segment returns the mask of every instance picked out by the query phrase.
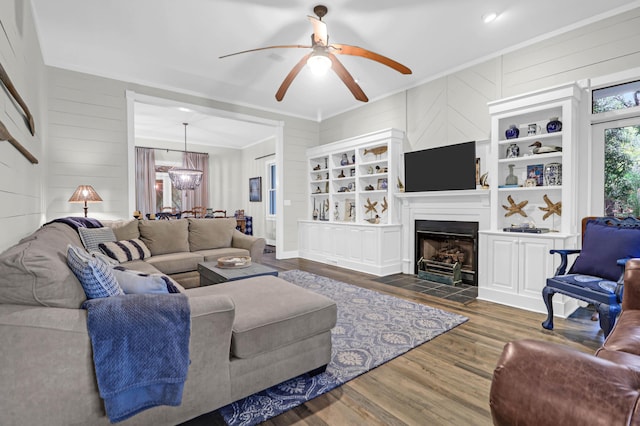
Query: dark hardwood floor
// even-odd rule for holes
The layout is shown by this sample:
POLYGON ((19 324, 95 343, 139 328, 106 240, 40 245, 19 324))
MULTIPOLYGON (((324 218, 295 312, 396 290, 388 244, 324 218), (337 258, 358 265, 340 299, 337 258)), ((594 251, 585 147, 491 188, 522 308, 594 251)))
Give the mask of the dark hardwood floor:
MULTIPOLYGON (((463 315, 470 319, 466 323, 351 381, 340 387, 264 423, 269 426, 296 425, 490 425, 489 395, 492 373, 503 347, 508 341, 525 338, 531 338, 561 343, 587 353, 592 353, 602 344, 603 336, 596 322, 590 321, 590 312, 582 309, 567 320, 556 319, 554 331, 543 330, 541 323, 547 316, 493 303, 465 298, 441 298, 424 291, 424 286, 396 286, 398 279, 412 280, 411 276, 394 276, 387 285, 378 277, 302 259, 276 260, 275 253, 265 253, 263 263, 281 270, 299 269, 463 315)), ((198 421, 194 419, 189 425, 220 425, 221 417, 205 416, 198 421)))

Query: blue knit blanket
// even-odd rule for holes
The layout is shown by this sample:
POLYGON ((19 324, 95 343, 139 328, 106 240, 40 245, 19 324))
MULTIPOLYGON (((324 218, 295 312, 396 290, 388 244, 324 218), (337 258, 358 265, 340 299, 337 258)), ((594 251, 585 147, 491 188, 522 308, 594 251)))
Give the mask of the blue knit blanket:
POLYGON ((186 380, 189 363, 190 309, 187 297, 183 294, 132 294, 87 300, 82 306, 88 311, 87 324, 93 350, 93 355, 100 396, 104 399, 107 415, 112 423, 124 420, 146 409, 160 405, 176 406, 181 404, 183 387, 186 380))

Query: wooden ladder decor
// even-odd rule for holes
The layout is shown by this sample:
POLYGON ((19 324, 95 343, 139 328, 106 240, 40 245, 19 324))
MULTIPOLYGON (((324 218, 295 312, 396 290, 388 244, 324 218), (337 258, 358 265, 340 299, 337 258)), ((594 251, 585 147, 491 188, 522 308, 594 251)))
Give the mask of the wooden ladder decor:
MULTIPOLYGON (((25 115, 31 135, 35 135, 35 125, 33 117, 26 104, 19 94, 9 77, 3 66, 0 63, 0 79, 11 95, 21 107, 25 115)), ((10 134, 5 125, 0 121, 0 140, 6 140, 12 144, 19 151, 33 164, 38 164, 38 159, 34 156, 10 134)))
POLYGON ((33 164, 38 164, 38 159, 34 156, 10 134, 5 125, 0 121, 0 140, 6 140, 9 142, 33 164))

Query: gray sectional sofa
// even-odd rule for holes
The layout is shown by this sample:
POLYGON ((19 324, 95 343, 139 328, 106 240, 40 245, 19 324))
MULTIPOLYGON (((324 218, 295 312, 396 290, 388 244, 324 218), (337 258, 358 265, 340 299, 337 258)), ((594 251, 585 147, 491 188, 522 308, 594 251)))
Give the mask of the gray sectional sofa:
POLYGON ((128 240, 139 238, 151 250, 151 258, 124 263, 124 267, 150 273, 161 272, 168 275, 186 288, 199 287, 199 275, 197 271, 197 264, 204 261, 212 261, 224 256, 235 256, 250 255, 253 262, 260 263, 265 245, 265 240, 244 234, 236 230, 236 220, 232 218, 210 219, 190 219, 160 220, 104 221, 103 224, 112 228, 117 240, 128 240))
MULTIPOLYGON (((0 425, 110 425, 98 390, 91 343, 87 329, 87 311, 80 308, 85 299, 83 288, 66 263, 67 245, 83 246, 78 232, 67 224, 53 223, 44 226, 0 255, 0 425)), ((271 275, 210 286, 182 289, 188 298, 191 314, 191 331, 189 345, 190 364, 181 403, 178 407, 160 406, 151 408, 125 420, 121 424, 151 425, 177 424, 214 410, 234 401, 303 373, 321 370, 331 359, 331 330, 336 322, 336 304, 331 300, 271 275)), ((138 234, 154 255, 145 260, 129 262, 126 267, 146 271, 160 270, 176 278, 188 287, 197 282, 195 268, 197 261, 219 255, 249 252, 254 259, 259 259, 264 243, 235 232, 230 232, 231 246, 212 248, 206 241, 217 236, 206 225, 225 227, 219 218, 199 220, 109 223, 118 238, 129 239, 138 234)))

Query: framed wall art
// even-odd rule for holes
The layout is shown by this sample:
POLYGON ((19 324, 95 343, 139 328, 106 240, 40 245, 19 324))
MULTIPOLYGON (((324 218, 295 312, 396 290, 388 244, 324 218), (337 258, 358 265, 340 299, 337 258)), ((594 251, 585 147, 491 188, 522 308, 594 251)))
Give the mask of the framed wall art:
POLYGON ((249 179, 249 202, 261 202, 261 198, 262 193, 261 186, 261 177, 255 177, 249 179))

